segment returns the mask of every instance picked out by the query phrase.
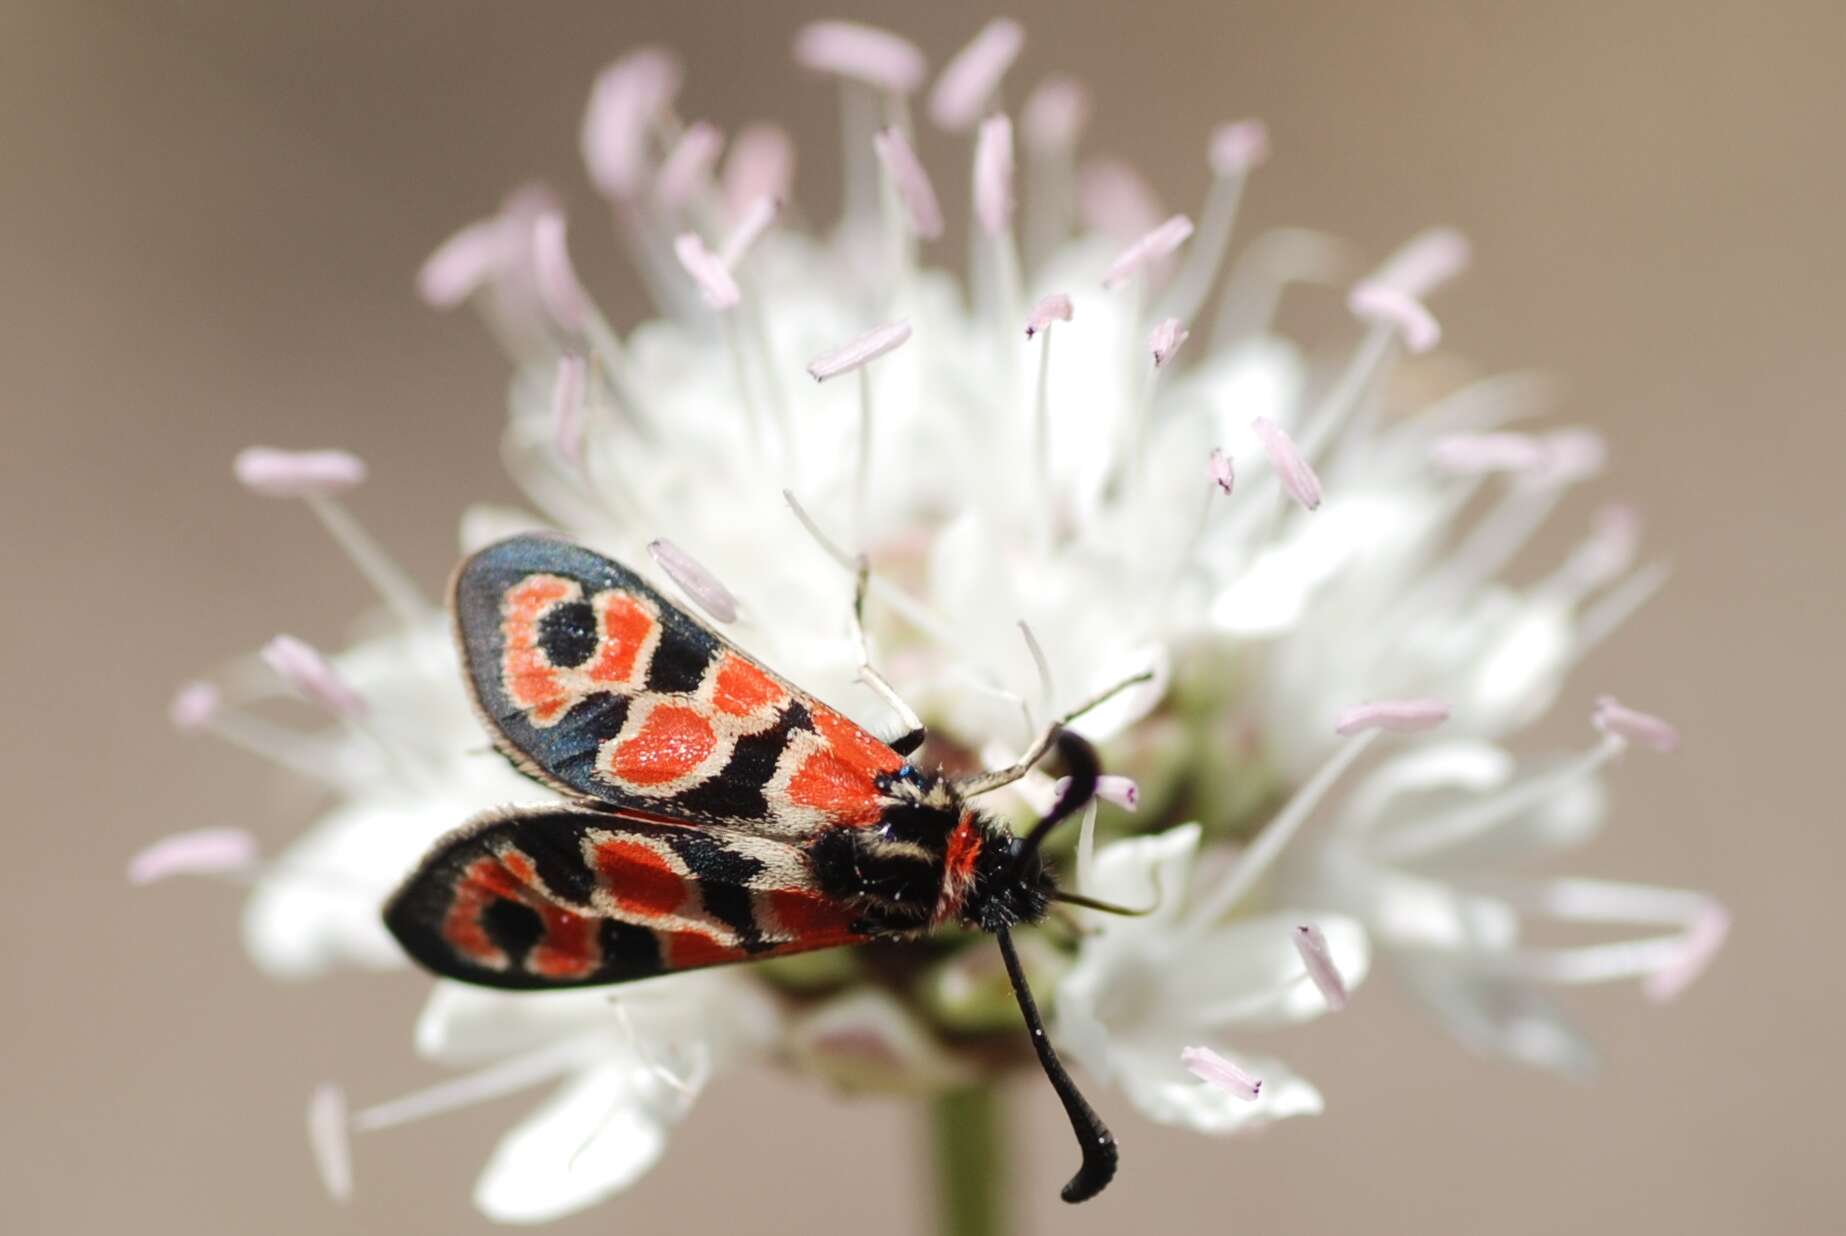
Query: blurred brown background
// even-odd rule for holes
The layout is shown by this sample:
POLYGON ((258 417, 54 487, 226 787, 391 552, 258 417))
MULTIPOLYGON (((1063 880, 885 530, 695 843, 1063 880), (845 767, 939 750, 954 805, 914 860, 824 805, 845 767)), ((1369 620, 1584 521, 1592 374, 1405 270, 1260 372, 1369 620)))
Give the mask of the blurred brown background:
MULTIPOLYGON (((8 850, 0 885, 5 1001, 0 1167, 10 1232, 480 1231, 466 1197, 476 1171, 523 1099, 363 1140, 357 1205, 341 1211, 323 1199, 303 1144, 300 1107, 314 1081, 339 1077, 362 1101, 398 1094, 434 1076, 408 1049, 423 982, 400 974, 272 986, 240 956, 231 890, 182 882, 129 894, 120 870, 135 847, 174 827, 248 821, 275 840, 293 828, 265 768, 216 744, 175 738, 162 717, 174 682, 281 629, 331 641, 367 595, 301 510, 236 493, 227 463, 242 444, 348 445, 374 466, 356 507, 427 580, 448 570, 461 503, 510 493, 494 459, 504 368, 474 323, 425 312, 410 275, 432 245, 526 175, 545 175, 589 210, 574 135, 593 72, 641 39, 675 43, 690 63, 686 111, 730 125, 771 114, 802 138, 801 197, 819 212, 834 202, 833 92, 788 64, 793 29, 840 6, 722 3, 426 4, 11 1, 0 8, 0 361, 8 435, 0 469, 6 579, 8 850)), ((1626 988, 1574 1000, 1608 1054, 1605 1076, 1585 1087, 1478 1061, 1441 1039, 1383 982, 1363 990, 1355 1009, 1279 1044, 1329 1095, 1329 1115, 1227 1143, 1147 1127, 1102 1093, 1128 1148, 1124 1176, 1101 1201, 1073 1213, 1054 1199, 1073 1152, 1049 1094, 1034 1080, 1016 1089, 1025 1226, 1059 1232, 1803 1232, 1837 1228, 1842 992, 1830 951, 1845 844, 1825 762, 1837 757, 1840 675, 1843 242, 1846 10, 1835 4, 1188 3, 1105 7, 1040 0, 1011 6, 1031 32, 1014 91, 1056 66, 1092 82, 1100 104, 1090 147, 1130 155, 1178 206, 1197 201, 1208 126, 1247 113, 1267 118, 1277 154, 1248 199, 1246 224, 1301 223, 1343 233, 1375 255, 1430 221, 1459 224, 1477 243, 1476 270, 1435 305, 1454 347, 1490 366, 1545 366, 1569 382, 1568 411, 1606 427, 1618 465, 1599 493, 1634 497, 1678 567, 1670 591, 1580 673, 1552 732, 1577 736, 1592 695, 1606 687, 1681 722, 1688 743, 1672 761, 1638 754, 1615 772, 1616 825, 1575 868, 1716 889, 1738 912, 1731 948, 1679 1005, 1660 1011, 1626 988)), ((558 1231, 927 1231, 910 1113, 892 1103, 837 1101, 777 1076, 724 1083, 638 1190, 558 1231)), ((940 63, 986 15, 881 2, 857 14, 906 30, 940 63)), ((612 243, 583 226, 579 260, 613 317, 638 309, 612 243)))

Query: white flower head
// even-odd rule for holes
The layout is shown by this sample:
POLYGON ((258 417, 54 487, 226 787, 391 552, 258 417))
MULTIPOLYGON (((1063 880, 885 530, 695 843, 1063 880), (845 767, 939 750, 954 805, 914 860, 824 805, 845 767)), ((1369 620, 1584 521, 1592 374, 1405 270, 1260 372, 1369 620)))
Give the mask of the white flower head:
MULTIPOLYGON (((928 259, 948 211, 908 122, 928 64, 906 39, 849 22, 813 23, 794 39, 797 62, 840 83, 847 154, 839 223, 822 233, 799 226, 793 145, 778 126, 681 121, 679 61, 655 47, 629 53, 597 78, 581 133, 585 163, 659 312, 625 331, 605 317, 569 253, 603 238, 530 186, 440 246, 416 278, 428 304, 476 309, 514 366, 501 454, 531 510, 469 507, 461 522, 465 552, 514 532, 547 529, 617 558, 715 623, 752 654, 876 733, 895 733, 913 705, 954 758, 1014 759, 1055 719, 1131 680, 1074 724, 1109 756, 1106 820, 1124 838, 1078 860, 1073 892, 1150 912, 1122 919, 1077 909, 1088 934, 1022 933, 1020 953, 1055 991, 1054 1037, 1150 1119, 1223 1133, 1322 1108, 1314 1085, 1243 1042, 1338 1007, 1380 948, 1440 1005, 1478 1007, 1484 958, 1500 984, 1626 968, 1668 995, 1723 936, 1713 904, 1583 882, 1408 898, 1406 846, 1486 848, 1521 831, 1402 815, 1409 782, 1469 799, 1518 794, 1496 742, 1543 712, 1568 669, 1659 586, 1660 568, 1636 569, 1636 521, 1618 508, 1547 578, 1517 588, 1502 579, 1508 561, 1605 453, 1591 431, 1532 428, 1530 386, 1496 378, 1421 405, 1399 380, 1442 332, 1425 302, 1466 263, 1467 244, 1446 228, 1419 235, 1349 291, 1358 343, 1325 375, 1272 328, 1285 290, 1350 281, 1359 272, 1341 244, 1293 229, 1258 238, 1230 262, 1236 206, 1270 149, 1259 121, 1223 125, 1209 142, 1210 191, 1197 212, 1175 212, 1126 164, 1076 162, 1089 96, 1067 78, 1040 87, 1015 137, 1003 104, 1024 31, 999 19, 949 62, 925 97, 932 120, 967 140, 973 241, 965 276, 928 259), (1515 943, 1518 908, 1697 923, 1646 957, 1532 952, 1515 943), (1333 827, 1310 823, 1320 801, 1387 729, 1408 744, 1361 783, 1333 827), (1449 910, 1455 944, 1432 947, 1430 906, 1449 910), (1445 718, 1454 738, 1415 738, 1445 718)), ((962 1050, 968 1037, 1020 1033, 991 956, 948 940, 941 956, 864 981, 873 954, 816 954, 595 990, 525 995, 438 985, 416 1033, 420 1051, 468 1072, 429 1092, 347 1114, 336 1091, 316 1096, 310 1122, 326 1179, 351 1191, 339 1137, 549 1081, 557 1090, 500 1143, 476 1193, 494 1219, 541 1221, 596 1202, 647 1171, 698 1093, 725 1066, 768 1058, 840 1085, 904 1090, 965 1084, 996 1057, 962 1050)), ((348 452, 257 449, 239 458, 236 475, 256 495, 302 501, 378 591, 385 616, 342 650, 282 639, 179 693, 171 717, 270 759, 322 787, 331 803, 303 836, 265 861, 241 830, 194 830, 144 852, 130 868, 138 883, 187 872, 253 880, 245 937, 260 966, 290 978, 406 960, 380 922, 380 905, 436 838, 487 810, 549 797, 488 749, 441 612, 341 504, 367 470, 348 452), (314 726, 284 721, 306 703, 314 726)), ((1667 741, 1654 720, 1610 702, 1597 713, 1610 743, 1667 741)), ((982 803, 1022 816, 1060 791, 1038 773, 982 803)), ((1571 811, 1502 813, 1580 828, 1588 777, 1558 782, 1571 811)))

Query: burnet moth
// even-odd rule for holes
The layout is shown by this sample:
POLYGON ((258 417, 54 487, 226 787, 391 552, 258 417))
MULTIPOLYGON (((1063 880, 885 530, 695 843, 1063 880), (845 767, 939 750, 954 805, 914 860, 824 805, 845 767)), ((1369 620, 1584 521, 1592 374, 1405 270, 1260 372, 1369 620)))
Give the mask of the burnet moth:
MULTIPOLYGON (((1060 889, 1038 855, 1044 836, 1093 797, 1099 766, 1088 743, 1054 723, 1015 766, 957 779, 919 769, 906 758, 925 742, 925 729, 868 663, 861 676, 904 715, 909 731, 887 744, 765 668, 619 564, 561 539, 524 535, 493 544, 465 560, 453 580, 453 621, 472 696, 498 748, 526 775, 566 796, 566 803, 491 811, 440 840, 385 906, 385 923, 412 958, 440 976, 495 988, 544 989, 625 982, 681 971, 875 940, 908 939, 953 922, 994 934, 1039 1061, 1068 1114, 1082 1151, 1082 1166, 1061 1192, 1068 1203, 1095 1197, 1116 1172, 1116 1142, 1060 1064, 1027 984, 1010 929, 1042 920, 1053 900, 1113 909, 1060 889), (969 805, 969 799, 1022 778, 1055 744, 1070 775, 1056 806, 1023 837, 969 805)), ((865 600, 862 568, 855 621, 865 600)))

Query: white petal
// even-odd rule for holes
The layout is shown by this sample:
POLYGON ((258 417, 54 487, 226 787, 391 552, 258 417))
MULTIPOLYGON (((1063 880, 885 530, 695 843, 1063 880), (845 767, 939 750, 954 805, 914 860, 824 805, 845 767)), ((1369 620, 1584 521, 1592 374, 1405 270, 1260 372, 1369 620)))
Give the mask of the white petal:
POLYGON ((1359 986, 1369 970, 1371 951, 1367 934, 1356 920, 1333 914, 1284 912, 1239 920, 1186 941, 1169 959, 1170 973, 1162 985, 1166 1012, 1154 1014, 1168 1023, 1214 1030, 1281 1027, 1317 1017, 1328 1011, 1324 996, 1308 977, 1294 942, 1295 929, 1305 921, 1322 928, 1335 966, 1350 989, 1359 986))
POLYGON ((1453 789, 1478 793, 1504 785, 1516 767, 1511 756, 1493 744, 1469 740, 1451 740, 1418 746, 1383 761, 1358 784, 1349 797, 1339 825, 1343 837, 1362 837, 1388 820, 1394 823, 1416 817, 1419 803, 1402 801, 1434 790, 1453 789))
POLYGON ((776 1033, 778 1015, 773 1001, 755 981, 739 973, 708 972, 666 976, 616 988, 593 988, 547 992, 505 992, 460 984, 438 983, 425 1007, 416 1030, 417 1048, 424 1056, 451 1064, 466 1065, 534 1050, 565 1037, 600 1032, 621 1049, 663 1054, 671 1049, 698 1049, 718 1061, 769 1042, 776 1033))
MULTIPOLYGON (((1521 859, 1585 843, 1599 831, 1609 811, 1608 790, 1599 776, 1576 777, 1521 808, 1509 812, 1478 833, 1458 838, 1439 851, 1415 859, 1418 868, 1435 872, 1481 870, 1485 868, 1502 868, 1521 859)), ((1524 777, 1500 792, 1505 795, 1516 794, 1524 781, 1545 775, 1543 765, 1528 764, 1524 777)), ((1491 802, 1471 803, 1451 801, 1440 805, 1464 813, 1472 808, 1492 806, 1491 802)), ((1436 803, 1424 815, 1435 824, 1436 803)), ((1389 831, 1410 833, 1409 824, 1389 831)))
POLYGON ((441 981, 432 990, 414 1030, 417 1052, 429 1059, 460 1067, 531 1051, 566 1037, 599 1030, 609 1034, 613 1043, 622 1031, 608 990, 591 988, 545 992, 512 992, 441 981))
POLYGON ((1339 905, 1365 921, 1379 949, 1416 950, 1462 955, 1501 952, 1513 946, 1519 934, 1518 916, 1512 908, 1497 898, 1462 891, 1441 881, 1368 862, 1342 845, 1327 846, 1314 866, 1318 887, 1313 893, 1296 886, 1297 891, 1317 904, 1339 905))
POLYGON ((1593 1074, 1599 1062, 1594 1047, 1582 1036, 1550 999, 1529 986, 1435 963, 1410 963, 1398 967, 1407 987, 1436 1014, 1450 1032, 1466 1046, 1486 1054, 1580 1078, 1593 1074))
POLYGON ((1149 714, 1163 699, 1170 684, 1172 671, 1170 654, 1163 645, 1148 645, 1128 651, 1120 656, 1103 660, 1091 671, 1086 689, 1070 701, 1072 707, 1142 672, 1152 675, 1148 681, 1128 687, 1074 721, 1071 728, 1094 741, 1106 741, 1149 714))
POLYGON ((1326 502, 1313 520, 1300 522, 1296 534, 1260 554, 1250 565, 1237 573, 1212 604, 1211 619, 1222 631, 1243 636, 1272 635, 1294 627, 1317 590, 1364 550, 1366 541, 1376 530, 1380 504, 1352 500, 1326 502))
POLYGON ((867 990, 847 993, 822 1005, 796 1022, 786 1039, 796 1061, 807 1071, 845 1088, 928 1092, 949 1086, 969 1084, 968 1065, 944 1051, 930 1032, 905 1007, 884 991, 867 990))
POLYGON ((1153 907, 1153 914, 1139 918, 1107 917, 1091 912, 1090 921, 1105 931, 1153 931, 1176 918, 1184 902, 1201 835, 1200 825, 1191 822, 1155 835, 1119 840, 1096 852, 1088 886, 1081 890, 1085 895, 1133 908, 1153 907))
MULTIPOLYGON (((1216 349, 1199 360, 1192 382, 1204 397, 1214 423, 1214 437, 1235 454, 1233 440, 1245 448, 1255 444, 1248 425, 1259 416, 1290 427, 1298 417, 1299 399, 1305 380, 1305 366, 1292 344, 1274 337, 1248 339, 1225 349, 1216 349)), ((1248 448, 1243 450, 1242 458, 1254 458, 1248 448)))
POLYGON ((649 1079, 627 1063, 596 1068, 569 1082, 502 1139, 477 1184, 474 1201, 484 1214, 499 1223, 544 1223, 590 1206, 631 1185, 657 1161, 665 1147, 669 1124, 648 1100, 649 1079))
POLYGON ((407 964, 402 950, 384 928, 380 908, 397 880, 414 865, 432 839, 464 818, 447 811, 395 811, 361 807, 332 812, 282 854, 257 885, 244 911, 245 946, 259 965, 277 977, 312 977, 336 966, 352 964, 381 969, 407 964))
POLYGON ((1529 721, 1550 703, 1571 660, 1572 636, 1568 611, 1562 605, 1532 602, 1500 615, 1473 664, 1466 695, 1455 699, 1456 712, 1487 732, 1501 732, 1529 721))
POLYGON ((467 507, 462 514, 459 531, 459 546, 464 556, 500 540, 519 534, 552 530, 545 520, 535 514, 518 508, 485 503, 475 503, 467 507))

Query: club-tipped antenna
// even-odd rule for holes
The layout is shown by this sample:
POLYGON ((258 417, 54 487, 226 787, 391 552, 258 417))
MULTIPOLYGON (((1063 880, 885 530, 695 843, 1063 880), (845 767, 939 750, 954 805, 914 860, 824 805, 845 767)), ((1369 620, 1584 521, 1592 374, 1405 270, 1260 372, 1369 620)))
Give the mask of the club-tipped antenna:
POLYGON ((1068 781, 1057 802, 1024 839, 1020 848, 1018 861, 1021 867, 1035 854, 1051 829, 1083 808, 1094 796, 1100 772, 1098 757, 1089 742, 1072 731, 1059 729, 1054 740, 1068 769, 1068 781))
POLYGON ((1067 1113, 1082 1152, 1082 1165, 1062 1189, 1061 1198, 1068 1203, 1080 1203, 1097 1195, 1111 1182, 1118 1165, 1118 1149, 1112 1134, 1075 1085, 1052 1047, 1009 931, 1004 926, 994 933, 1015 995, 1041 1066, 1067 1113))

